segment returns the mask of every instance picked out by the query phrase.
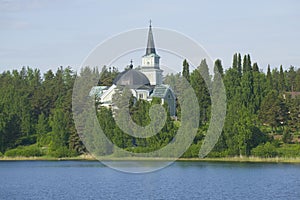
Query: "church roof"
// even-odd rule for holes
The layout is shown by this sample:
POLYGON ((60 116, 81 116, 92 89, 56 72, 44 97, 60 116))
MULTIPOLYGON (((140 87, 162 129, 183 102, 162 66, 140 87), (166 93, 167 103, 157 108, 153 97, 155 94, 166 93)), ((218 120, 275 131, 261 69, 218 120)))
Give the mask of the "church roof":
POLYGON ((140 87, 146 85, 150 86, 150 82, 148 78, 141 72, 137 70, 133 69, 129 69, 121 73, 117 76, 113 82, 113 84, 121 86, 127 86, 130 88, 135 89, 140 87))
POLYGON ((93 87, 92 88, 90 92, 89 91, 89 96, 93 96, 95 95, 96 97, 100 97, 104 92, 105 91, 108 89, 108 86, 95 86, 93 87))
POLYGON ((166 97, 168 90, 170 90, 170 86, 168 85, 159 85, 155 87, 152 94, 151 93, 151 97, 155 97, 164 98, 166 97))
POLYGON ((148 40, 147 44, 146 53, 145 55, 156 54, 156 52, 154 42, 153 36, 151 23, 150 23, 148 35, 148 40))

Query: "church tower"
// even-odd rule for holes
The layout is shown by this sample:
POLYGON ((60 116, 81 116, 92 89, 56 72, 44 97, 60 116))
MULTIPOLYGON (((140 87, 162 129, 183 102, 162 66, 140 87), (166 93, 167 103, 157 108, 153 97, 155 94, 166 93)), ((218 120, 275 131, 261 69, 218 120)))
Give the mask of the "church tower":
POLYGON ((146 54, 142 57, 142 61, 141 72, 145 74, 149 80, 151 85, 161 85, 162 83, 162 74, 163 70, 160 69, 159 64, 159 60, 160 58, 156 53, 153 36, 151 22, 150 20, 150 24, 148 34, 148 41, 147 43, 146 54))

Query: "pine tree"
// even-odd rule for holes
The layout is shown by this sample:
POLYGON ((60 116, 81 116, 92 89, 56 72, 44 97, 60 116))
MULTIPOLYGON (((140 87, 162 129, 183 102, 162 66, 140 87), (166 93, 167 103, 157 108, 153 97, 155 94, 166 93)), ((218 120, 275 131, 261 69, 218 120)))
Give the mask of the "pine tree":
POLYGON ((183 69, 182 74, 185 79, 189 82, 190 82, 190 76, 189 69, 189 65, 186 59, 183 61, 183 69))
POLYGON ((272 127, 272 130, 278 126, 278 117, 281 109, 280 104, 280 100, 278 99, 278 95, 277 91, 273 90, 269 92, 267 96, 263 99, 260 111, 259 112, 259 118, 263 125, 267 125, 272 127))
POLYGON ((222 78, 224 75, 224 73, 222 63, 220 59, 217 59, 215 62, 215 70, 217 70, 220 74, 222 78))
POLYGON ((286 87, 285 86, 285 77, 284 72, 281 64, 280 68, 279 81, 279 91, 281 92, 285 91, 286 87))
POLYGON ((272 90, 273 88, 273 80, 271 72, 270 65, 268 65, 266 78, 267 80, 267 90, 268 92, 272 90))
POLYGON ((191 74, 190 79, 190 83, 198 99, 200 111, 200 124, 204 124, 208 122, 210 114, 210 106, 211 102, 209 90, 206 82, 204 78, 209 79, 209 76, 208 67, 205 60, 202 60, 198 68, 194 70, 191 74))
POLYGON ((251 63, 251 59, 249 53, 248 55, 244 55, 243 64, 243 74, 245 74, 247 72, 252 71, 251 63))
POLYGON ((253 72, 259 72, 259 68, 257 63, 254 63, 253 66, 253 72))
POLYGON ((240 78, 242 75, 242 64, 241 55, 239 52, 238 56, 238 60, 237 64, 238 74, 240 78))
POLYGON ((296 80, 297 74, 294 67, 295 66, 291 66, 288 71, 287 74, 287 78, 286 76, 287 82, 287 86, 289 91, 296 91, 296 84, 297 86, 296 80))
POLYGON ((234 53, 233 59, 232 68, 237 70, 238 68, 238 57, 237 52, 235 55, 234 53))

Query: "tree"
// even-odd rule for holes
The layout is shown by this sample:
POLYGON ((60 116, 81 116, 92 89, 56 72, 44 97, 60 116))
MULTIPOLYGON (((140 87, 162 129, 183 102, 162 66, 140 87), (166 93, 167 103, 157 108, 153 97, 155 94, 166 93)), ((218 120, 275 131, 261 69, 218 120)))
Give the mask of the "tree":
MULTIPOLYGON (((190 79, 190 83, 198 99, 200 111, 200 124, 204 124, 208 122, 210 114, 210 108, 211 102, 210 95, 208 87, 211 87, 209 86, 208 86, 206 81, 210 81, 207 77, 209 77, 208 67, 205 60, 202 60, 198 68, 194 70, 191 74, 190 79), (205 76, 207 79, 205 82, 205 76)), ((207 83, 210 84, 210 82, 207 83)))
POLYGON ((249 55, 244 55, 243 64, 243 73, 244 75, 247 71, 248 72, 252 70, 251 63, 250 55, 248 54, 249 55))
POLYGON ((268 125, 272 127, 272 131, 275 127, 275 129, 279 126, 283 125, 286 121, 287 113, 286 114, 286 109, 284 103, 281 98, 278 97, 278 93, 274 90, 273 90, 263 99, 262 103, 261 108, 259 112, 259 117, 261 121, 264 125, 268 125))
POLYGON ((68 124, 68 117, 66 113, 60 108, 55 108, 57 109, 54 109, 52 116, 51 114, 50 123, 54 136, 53 145, 53 147, 58 147, 66 145, 68 140, 68 128, 67 130, 68 124))
POLYGON ((291 66, 288 71, 287 74, 286 78, 287 82, 287 87, 289 91, 296 91, 296 84, 297 86, 296 80, 297 74, 295 70, 294 66, 291 66))
POLYGON ((270 65, 268 65, 267 72, 267 77, 266 75, 267 83, 267 90, 268 92, 272 90, 273 88, 273 80, 271 72, 270 65))
POLYGON ((254 108, 254 112, 256 115, 260 108, 263 97, 264 98, 267 87, 265 83, 266 83, 266 79, 265 74, 262 73, 258 70, 254 70, 254 68, 256 68, 258 69, 258 65, 255 63, 253 67, 253 89, 254 98, 253 103, 254 108))
POLYGON ((217 59, 215 62, 215 67, 216 69, 220 74, 222 78, 224 75, 224 73, 222 63, 220 59, 217 59))
POLYGON ((248 109, 249 109, 250 113, 254 113, 254 81, 253 74, 252 70, 249 70, 244 73, 241 80, 241 100, 244 106, 248 109))
POLYGON ((239 52, 238 57, 237 68, 239 77, 243 76, 242 75, 242 64, 241 55, 239 52))
POLYGON ((286 102, 289 115, 288 118, 288 123, 289 131, 296 133, 300 131, 300 97, 297 97, 293 99, 292 100, 291 95, 286 95, 286 102))
POLYGON ((238 56, 236 52, 233 57, 233 59, 232 68, 237 70, 238 68, 238 56))
MULTIPOLYGON (((100 78, 98 84, 98 85, 105 86, 111 86, 113 84, 113 80, 116 78, 119 73, 118 69, 114 67, 110 67, 108 68, 107 66, 103 66, 102 70, 100 74, 100 78)), ((98 73, 98 71, 95 71, 95 73, 98 73)))
POLYGON ((259 72, 259 68, 257 63, 254 63, 253 66, 253 72, 259 72))
POLYGON ((183 69, 182 74, 185 79, 189 82, 190 82, 190 78, 189 65, 186 59, 183 61, 183 69))
POLYGON ((280 92, 282 92, 286 90, 285 81, 285 77, 284 72, 281 64, 280 69, 279 79, 279 83, 278 87, 280 88, 278 88, 280 92))

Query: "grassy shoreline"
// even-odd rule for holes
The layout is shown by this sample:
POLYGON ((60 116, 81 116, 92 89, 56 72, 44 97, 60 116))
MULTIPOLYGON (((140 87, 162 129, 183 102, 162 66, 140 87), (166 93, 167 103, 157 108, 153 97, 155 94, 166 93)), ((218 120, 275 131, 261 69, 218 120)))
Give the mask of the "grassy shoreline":
MULTIPOLYGON (((182 162, 186 161, 201 162, 231 162, 252 163, 299 163, 300 165, 300 157, 293 158, 287 157, 262 158, 258 157, 223 157, 221 158, 180 158, 176 160, 178 161, 182 161, 182 162)), ((0 162, 3 161, 96 161, 98 160, 89 155, 80 155, 82 156, 72 157, 61 158, 45 157, 0 157, 0 162)), ((144 158, 128 157, 124 158, 110 157, 103 157, 99 159, 101 160, 110 161, 171 161, 174 159, 166 158, 144 158)))

